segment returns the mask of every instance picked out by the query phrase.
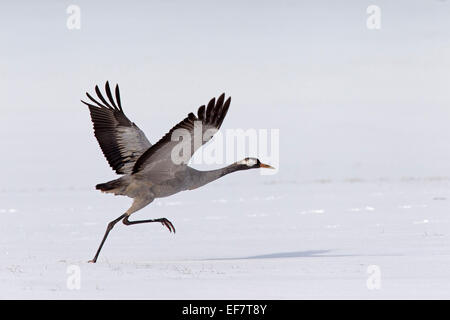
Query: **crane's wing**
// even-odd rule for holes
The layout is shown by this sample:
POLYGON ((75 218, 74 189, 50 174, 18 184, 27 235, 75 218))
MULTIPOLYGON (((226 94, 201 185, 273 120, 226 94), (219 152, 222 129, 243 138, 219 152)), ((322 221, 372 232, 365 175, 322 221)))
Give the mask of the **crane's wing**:
POLYGON ((176 125, 162 138, 155 144, 148 149, 135 163, 132 174, 141 173, 156 177, 156 180, 161 181, 168 179, 185 166, 195 151, 211 139, 214 134, 218 131, 228 111, 231 101, 231 96, 225 102, 225 94, 223 94, 216 100, 215 98, 211 99, 207 106, 203 105, 199 107, 197 114, 189 113, 187 117, 176 125), (190 142, 190 148, 181 150, 188 153, 182 155, 183 161, 173 161, 172 154, 175 147, 178 156, 179 146, 180 143, 186 143, 184 136, 180 141, 180 137, 178 129, 185 132, 190 142), (200 138, 197 134, 201 134, 200 138), (201 130, 196 129, 201 127, 201 130))
POLYGON ((104 155, 112 169, 119 174, 130 174, 136 161, 148 148, 152 146, 142 131, 132 122, 127 118, 122 109, 118 84, 116 85, 115 92, 115 101, 112 95, 108 81, 106 82, 105 89, 109 102, 104 98, 97 85, 95 88, 96 93, 101 102, 97 101, 88 93, 85 94, 92 102, 89 103, 81 101, 89 107, 91 117, 93 124, 95 137, 96 137, 104 155))

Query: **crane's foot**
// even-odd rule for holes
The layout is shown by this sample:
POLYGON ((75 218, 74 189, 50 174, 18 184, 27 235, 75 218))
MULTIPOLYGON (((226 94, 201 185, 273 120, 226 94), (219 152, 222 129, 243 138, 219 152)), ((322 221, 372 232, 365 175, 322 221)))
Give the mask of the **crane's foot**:
POLYGON ((153 221, 157 222, 161 222, 163 225, 164 226, 168 228, 170 232, 171 232, 175 233, 176 231, 174 226, 173 225, 168 219, 164 218, 159 218, 161 219, 156 219, 153 221))
POLYGON ((163 224, 163 226, 167 227, 169 230, 171 232, 176 233, 175 228, 171 222, 167 219, 166 218, 162 218, 146 220, 130 221, 128 218, 128 216, 125 216, 123 220, 123 222, 125 225, 129 225, 146 223, 159 222, 163 224))

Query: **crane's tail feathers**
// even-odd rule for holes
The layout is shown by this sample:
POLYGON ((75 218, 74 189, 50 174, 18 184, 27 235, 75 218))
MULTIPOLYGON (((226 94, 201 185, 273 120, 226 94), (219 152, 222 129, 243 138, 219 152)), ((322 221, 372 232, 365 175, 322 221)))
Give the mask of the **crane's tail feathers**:
POLYGON ((105 183, 99 184, 96 185, 96 189, 106 193, 112 193, 116 195, 123 195, 125 190, 127 186, 123 179, 119 178, 120 179, 113 180, 105 183))

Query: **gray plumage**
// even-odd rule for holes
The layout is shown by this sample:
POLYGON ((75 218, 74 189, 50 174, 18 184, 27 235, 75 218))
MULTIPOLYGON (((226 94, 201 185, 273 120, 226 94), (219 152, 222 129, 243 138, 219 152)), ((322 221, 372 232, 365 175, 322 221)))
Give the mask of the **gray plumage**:
POLYGON ((112 169, 122 176, 118 179, 97 185, 96 189, 106 192, 133 198, 132 206, 122 215, 109 223, 106 232, 94 258, 91 262, 95 262, 110 231, 118 221, 122 220, 124 224, 128 225, 141 223, 160 222, 171 231, 175 232, 173 224, 165 218, 146 220, 132 221, 128 219, 130 215, 148 205, 156 198, 166 197, 182 191, 195 189, 204 185, 232 172, 255 168, 272 168, 262 163, 257 159, 248 158, 221 169, 208 171, 199 171, 186 165, 191 156, 219 130, 230 106, 231 98, 226 99, 223 93, 218 99, 212 98, 208 104, 199 107, 197 114, 189 113, 187 117, 176 125, 156 143, 152 145, 138 126, 129 120, 123 112, 118 84, 115 89, 115 100, 112 93, 108 82, 105 83, 106 100, 97 85, 95 89, 98 100, 86 93, 91 102, 81 101, 88 106, 93 124, 95 136, 106 158, 112 169), (174 135, 179 132, 187 133, 190 138, 190 147, 182 150, 188 154, 182 154, 181 161, 174 161, 172 153, 182 142, 178 139, 174 139, 174 135), (196 137, 200 132, 201 138, 196 137))

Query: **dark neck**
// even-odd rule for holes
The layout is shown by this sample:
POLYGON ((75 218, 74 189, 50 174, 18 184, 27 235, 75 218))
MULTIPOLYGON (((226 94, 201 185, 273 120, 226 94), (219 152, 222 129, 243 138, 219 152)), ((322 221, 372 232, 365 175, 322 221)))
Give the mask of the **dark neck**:
POLYGON ((251 168, 245 165, 240 165, 235 163, 226 167, 214 170, 206 171, 202 171, 194 170, 192 177, 192 186, 188 189, 194 189, 202 186, 218 179, 224 176, 233 172, 250 169, 251 168))

